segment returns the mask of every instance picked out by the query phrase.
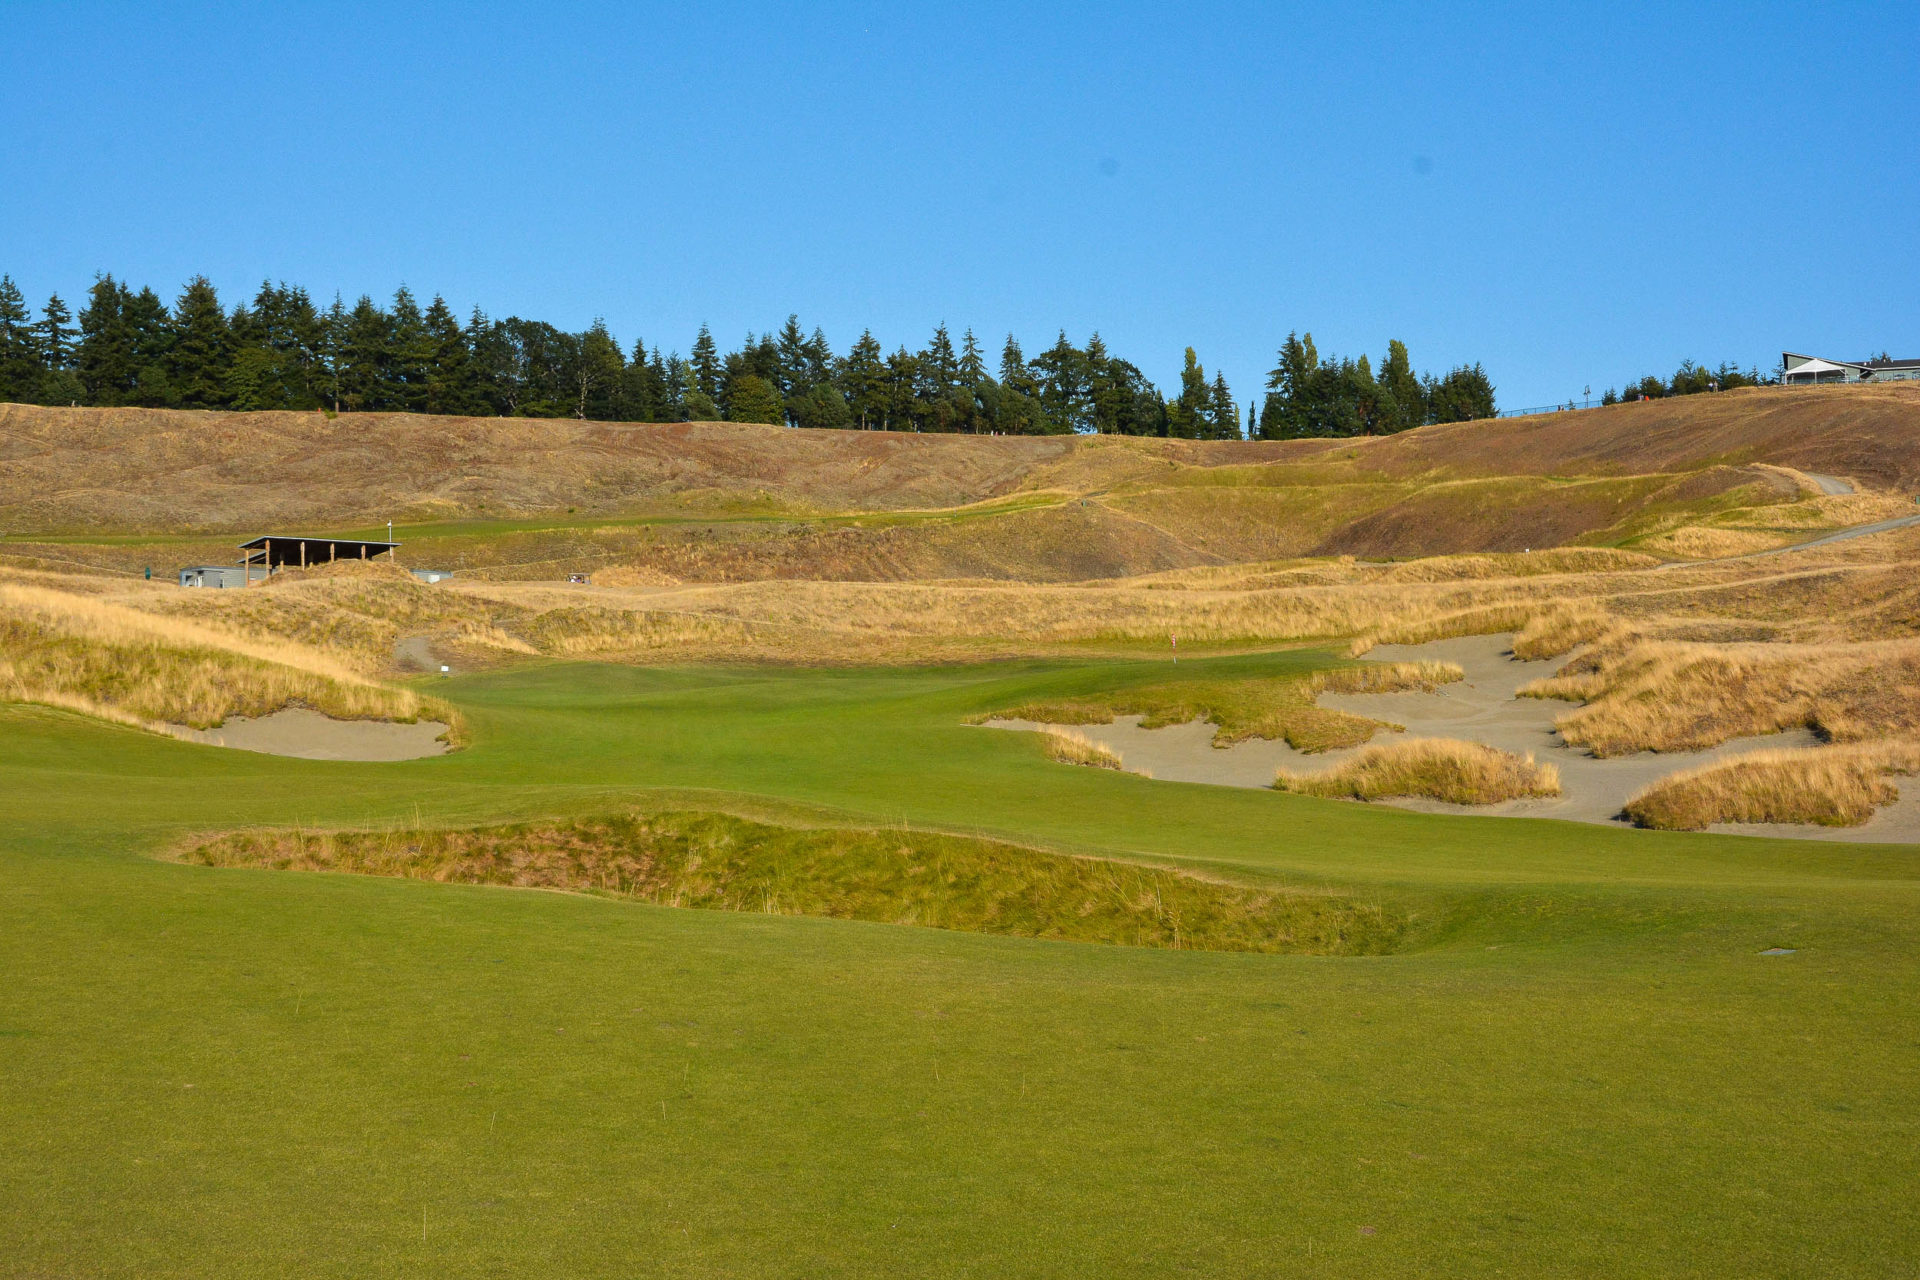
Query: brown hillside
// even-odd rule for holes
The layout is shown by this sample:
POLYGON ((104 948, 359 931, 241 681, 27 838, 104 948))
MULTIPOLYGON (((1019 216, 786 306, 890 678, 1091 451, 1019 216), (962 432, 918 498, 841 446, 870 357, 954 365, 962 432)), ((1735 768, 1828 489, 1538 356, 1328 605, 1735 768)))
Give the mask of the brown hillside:
MULTIPOLYGON (((1518 419, 1444 425, 1386 438, 1281 443, 953 436, 797 431, 741 424, 619 424, 378 414, 240 413, 0 405, 0 527, 11 533, 361 525, 383 520, 674 510, 862 511, 953 507, 1035 488, 1085 494, 1179 486, 1263 488, 1445 476, 1625 476, 1693 471, 1719 464, 1768 462, 1903 490, 1920 487, 1920 387, 1745 391, 1518 419)), ((1518 535, 1522 543, 1593 526, 1588 514, 1518 535)), ((1383 542, 1369 533, 1356 548, 1383 542)))

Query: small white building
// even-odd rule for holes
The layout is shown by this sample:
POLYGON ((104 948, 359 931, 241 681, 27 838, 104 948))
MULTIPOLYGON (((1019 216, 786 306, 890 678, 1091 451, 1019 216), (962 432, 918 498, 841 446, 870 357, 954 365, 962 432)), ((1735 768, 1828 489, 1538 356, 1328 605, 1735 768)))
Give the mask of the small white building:
POLYGON ((1806 385, 1824 383, 1846 383, 1920 380, 1920 359, 1877 359, 1866 361, 1844 361, 1787 352, 1782 357, 1782 381, 1788 385, 1806 385))
POLYGON ((179 585, 183 587, 238 588, 247 586, 249 574, 244 566, 191 566, 179 569, 179 585))

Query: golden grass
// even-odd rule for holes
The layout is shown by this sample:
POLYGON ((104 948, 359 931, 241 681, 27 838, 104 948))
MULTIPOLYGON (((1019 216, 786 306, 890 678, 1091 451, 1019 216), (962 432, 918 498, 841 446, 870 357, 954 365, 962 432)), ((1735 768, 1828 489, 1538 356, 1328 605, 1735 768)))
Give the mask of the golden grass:
MULTIPOLYGON (((236 634, 189 619, 160 616, 110 601, 16 582, 0 584, 0 699, 42 703, 149 728, 171 723, 206 729, 235 714, 260 716, 290 705, 304 705, 336 718, 419 719, 430 703, 412 691, 379 684, 315 648, 287 641, 273 642, 236 634)), ((430 715, 457 724, 451 709, 433 703, 430 715)))
POLYGON ((1793 535, 1781 532, 1688 525, 1639 541, 1638 547, 1673 557, 1687 559, 1714 559, 1744 555, 1781 546, 1795 539, 1793 535))
POLYGON ((1861 825, 1900 795, 1888 776, 1920 773, 1920 743, 1911 740, 1760 752, 1670 775, 1629 798, 1624 811, 1637 825, 1660 829, 1699 830, 1718 823, 1801 823, 1840 827, 1861 825))
POLYGON ((1920 734, 1920 639, 1854 645, 1722 644, 1629 640, 1619 645, 1599 648, 1569 663, 1559 674, 1521 688, 1520 695, 1582 701, 1584 705, 1555 719, 1563 739, 1606 758, 1636 752, 1701 750, 1741 737, 1805 727, 1837 743, 1920 734))
POLYGON ((1485 805, 1525 797, 1552 797, 1561 791, 1556 767, 1477 743, 1451 739, 1415 739, 1371 746, 1324 772, 1298 773, 1282 769, 1276 774, 1275 789, 1306 795, 1369 800, 1393 797, 1424 797, 1462 805, 1485 805))
POLYGON ((1051 759, 1061 763, 1117 770, 1124 769, 1122 756, 1103 744, 1095 742, 1084 733, 1066 728, 1048 727, 1039 731, 1043 752, 1051 759))
POLYGON ((200 865, 343 872, 464 883, 587 891, 680 907, 877 921, 1007 935, 1170 948, 1327 954, 1372 954, 1390 949, 1405 920, 1381 907, 1333 895, 1247 887, 1128 863, 1069 856, 982 839, 904 830, 798 830, 711 813, 659 813, 473 829, 372 832, 245 831, 204 840, 179 856, 200 865))
POLYGON ((1431 688, 1462 678, 1462 669, 1453 663, 1425 662, 1367 665, 1317 671, 1300 678, 1170 679, 1126 689, 1004 708, 978 718, 1022 719, 1050 725, 1110 723, 1119 715, 1140 715, 1142 727, 1150 729, 1200 720, 1215 725, 1214 746, 1225 747, 1254 738, 1285 741, 1299 751, 1314 752, 1365 743, 1385 723, 1314 705, 1322 692, 1377 693, 1431 688))

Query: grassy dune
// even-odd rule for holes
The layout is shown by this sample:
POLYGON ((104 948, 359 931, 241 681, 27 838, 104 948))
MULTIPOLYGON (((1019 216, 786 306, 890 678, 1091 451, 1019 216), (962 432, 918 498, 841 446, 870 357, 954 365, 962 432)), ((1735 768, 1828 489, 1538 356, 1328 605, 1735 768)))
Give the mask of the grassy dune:
POLYGON ((1472 742, 1447 739, 1416 739, 1372 746, 1326 771, 1306 774, 1280 770, 1274 782, 1276 789, 1303 795, 1370 800, 1397 797, 1424 797, 1461 805, 1485 805, 1526 797, 1550 797, 1560 794, 1559 773, 1552 765, 1537 764, 1530 754, 1523 757, 1472 742))
POLYGON ((338 718, 418 719, 423 712, 450 713, 410 690, 380 684, 318 650, 293 642, 260 640, 189 620, 159 616, 112 602, 34 586, 0 583, 0 700, 44 703, 136 725, 182 724, 205 729, 233 714, 256 716, 296 703, 338 718))
POLYGON ((1315 671, 1293 680, 1211 680, 1200 678, 1162 680, 1092 696, 1024 704, 995 711, 994 716, 1053 724, 1111 723, 1117 715, 1139 715, 1144 729, 1204 720, 1216 726, 1215 745, 1224 747, 1253 738, 1283 740, 1299 751, 1321 751, 1365 742, 1382 725, 1379 721, 1315 706, 1315 699, 1321 692, 1374 693, 1427 688, 1462 678, 1455 664, 1426 662, 1346 667, 1315 671))
POLYGON ((246 832, 195 845, 182 856, 194 865, 344 872, 461 883, 591 891, 669 906, 907 924, 1018 937, 1259 953, 1368 954, 1388 950, 1405 924, 1390 911, 1331 895, 1263 891, 1107 860, 1066 857, 1003 843, 906 830, 794 830, 719 814, 667 812, 473 830, 427 830, 354 833, 246 832))
POLYGON ((1638 826, 1671 830, 1699 830, 1716 823, 1798 823, 1851 828, 1867 822, 1878 809, 1900 798, 1890 777, 1920 772, 1920 744, 1905 741, 1752 753, 1735 759, 1668 776, 1629 799, 1625 812, 1638 826))

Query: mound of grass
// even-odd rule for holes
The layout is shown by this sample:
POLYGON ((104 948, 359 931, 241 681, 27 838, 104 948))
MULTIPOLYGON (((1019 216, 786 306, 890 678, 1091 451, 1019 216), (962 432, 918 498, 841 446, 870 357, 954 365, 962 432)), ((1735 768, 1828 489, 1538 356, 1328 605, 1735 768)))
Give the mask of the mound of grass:
POLYGON ((1122 862, 1064 856, 981 839, 899 830, 813 830, 784 828, 711 813, 672 812, 470 829, 393 832, 241 832, 218 837, 186 851, 185 860, 199 865, 344 872, 450 882, 593 891, 677 907, 874 921, 1037 938, 1202 950, 1321 954, 1378 954, 1390 948, 1404 922, 1383 908, 1335 896, 1253 889, 1122 862))
POLYGON ((186 619, 161 617, 101 600, 28 586, 0 584, 0 701, 37 702, 144 727, 175 724, 208 729, 231 715, 257 716, 298 704, 336 718, 416 721, 424 714, 458 724, 452 709, 408 690, 378 684, 317 650, 296 643, 258 641, 186 619))
POLYGON ((1854 644, 1709 644, 1641 639, 1623 634, 1617 643, 1602 645, 1566 665, 1561 674, 1523 686, 1520 695, 1584 702, 1555 721, 1562 738, 1604 757, 1654 751, 1702 750, 1736 738, 1806 727, 1835 742, 1855 742, 1920 733, 1920 642, 1909 640, 1854 644))
POLYGON ((1523 797, 1550 797, 1560 794, 1558 771, 1551 765, 1536 764, 1531 754, 1518 756, 1477 743, 1450 739, 1420 739, 1373 746, 1325 772, 1305 775, 1279 770, 1274 783, 1275 789, 1308 795, 1369 800, 1393 797, 1425 797, 1463 805, 1491 804, 1523 797))
POLYGON ((1102 744, 1095 742, 1083 733, 1069 729, 1049 728, 1040 733, 1043 749, 1049 758, 1062 763, 1118 770, 1124 767, 1121 755, 1102 744))
POLYGON ((1116 691, 1027 704, 997 711, 984 718, 1015 718, 1050 724, 1110 724, 1117 715, 1140 715, 1142 728, 1156 728, 1204 720, 1216 725, 1215 746, 1224 747, 1253 738, 1283 740, 1299 751, 1316 752, 1364 743, 1380 728, 1398 726, 1314 705, 1321 692, 1378 693, 1417 689, 1426 690, 1463 678, 1461 669, 1452 663, 1424 662, 1357 666, 1318 671, 1296 679, 1248 678, 1169 680, 1116 691))
POLYGON ((1716 823, 1802 823, 1838 827, 1860 826, 1878 809, 1894 802, 1900 795, 1888 776, 1920 772, 1920 743, 1896 742, 1836 747, 1759 752, 1666 777, 1629 798, 1624 811, 1637 826, 1673 830, 1700 830, 1716 823))

